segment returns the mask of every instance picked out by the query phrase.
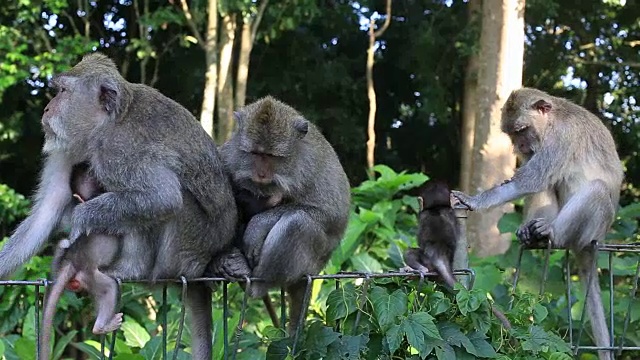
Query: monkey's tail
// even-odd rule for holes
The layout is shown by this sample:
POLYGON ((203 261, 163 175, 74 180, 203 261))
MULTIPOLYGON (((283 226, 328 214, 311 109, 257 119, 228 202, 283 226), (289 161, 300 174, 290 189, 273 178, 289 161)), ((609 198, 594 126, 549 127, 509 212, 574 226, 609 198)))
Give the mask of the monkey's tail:
POLYGON ((453 290, 455 285, 456 281, 451 270, 443 260, 439 259, 432 264, 436 267, 435 268, 436 272, 440 275, 447 285, 449 287, 453 290))
POLYGON ((272 302, 271 299, 268 294, 262 297, 264 305, 271 319, 273 324, 275 328, 280 328, 281 325, 278 317, 276 313, 272 302))
MULTIPOLYGON (((601 297, 601 291, 599 283, 599 278, 596 267, 594 264, 594 260, 596 253, 592 247, 588 246, 582 250, 577 252, 577 260, 579 268, 580 276, 588 292, 588 296, 586 300, 587 311, 589 315, 591 324, 594 341, 597 346, 602 347, 610 346, 610 337, 604 313, 603 303, 601 297)), ((606 350, 598 351, 600 360, 612 360, 613 358, 611 351, 606 350)))
POLYGON ((60 269, 53 285, 45 298, 45 305, 43 315, 42 327, 39 347, 41 352, 40 360, 49 360, 50 354, 51 337, 53 330, 53 319, 55 315, 56 306, 62 293, 63 293, 65 286, 76 273, 75 267, 70 262, 62 265, 60 269))
POLYGON ((492 313, 500 320, 504 328, 509 329, 513 328, 512 327, 511 323, 503 313, 495 307, 491 306, 492 313))

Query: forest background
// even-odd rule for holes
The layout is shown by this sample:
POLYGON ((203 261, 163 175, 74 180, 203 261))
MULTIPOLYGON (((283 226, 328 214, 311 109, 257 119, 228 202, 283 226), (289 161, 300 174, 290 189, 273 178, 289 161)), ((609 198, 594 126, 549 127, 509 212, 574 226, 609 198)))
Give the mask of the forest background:
MULTIPOLYGON (((474 193, 510 178, 516 165, 510 145, 499 132, 499 109, 510 91, 521 86, 531 86, 572 100, 599 116, 613 134, 626 172, 619 215, 608 239, 617 242, 637 242, 639 150, 639 106, 640 4, 635 0, 488 0, 484 1, 438 0, 192 0, 17 0, 0 4, 0 238, 6 237, 27 212, 41 162, 42 133, 39 119, 50 96, 49 77, 74 65, 84 53, 98 50, 113 58, 128 81, 150 84, 191 111, 219 145, 233 130, 233 110, 268 94, 289 103, 318 125, 337 152, 353 187, 353 210, 347 235, 324 272, 395 270, 403 264, 399 252, 415 243, 415 187, 429 178, 444 179, 453 187, 474 193)), ((520 202, 483 215, 471 214, 467 233, 473 249, 471 265, 478 273, 474 290, 451 295, 435 287, 428 291, 427 306, 414 307, 416 285, 406 281, 378 284, 367 289, 371 302, 360 303, 355 294, 363 294, 363 282, 351 282, 340 292, 332 281, 315 285, 303 355, 310 358, 338 356, 352 358, 474 357, 545 358, 568 355, 567 312, 580 319, 583 291, 574 274, 570 279, 576 297, 565 298, 562 254, 553 255, 544 296, 537 298, 540 274, 524 274, 508 315, 516 325, 512 335, 523 340, 515 347, 487 312, 489 301, 506 309, 512 295, 508 286, 517 253, 512 233, 519 221, 520 202)), ((123 291, 123 308, 128 320, 117 338, 117 358, 155 358, 161 332, 155 321, 158 293, 131 285, 123 291)), ((0 358, 33 358, 35 342, 28 323, 36 296, 33 288, 0 287, 0 358)), ((636 281, 637 256, 619 253, 611 270, 602 258, 602 274, 613 274, 615 333, 622 336, 625 314, 630 316, 624 343, 640 345, 640 302, 629 296, 636 281)), ((87 299, 66 293, 58 317, 58 358, 96 357, 96 338, 85 332, 92 313, 87 299)), ((241 337, 240 356, 285 357, 291 341, 273 327, 257 302, 251 304, 241 337)), ((51 256, 47 249, 14 278, 33 279, 46 277, 51 256)), ((178 322, 179 292, 170 292, 170 323, 178 322)), ((535 252, 526 254, 522 266, 542 268, 543 257, 535 252)), ((186 356, 188 348, 170 343, 170 350, 186 356)), ((231 299, 241 299, 242 293, 233 288, 231 299)), ((607 281, 603 281, 603 296, 609 296, 607 281)), ((238 321, 238 311, 232 312, 231 324, 238 321)), ((224 351, 218 336, 216 351, 224 351)))

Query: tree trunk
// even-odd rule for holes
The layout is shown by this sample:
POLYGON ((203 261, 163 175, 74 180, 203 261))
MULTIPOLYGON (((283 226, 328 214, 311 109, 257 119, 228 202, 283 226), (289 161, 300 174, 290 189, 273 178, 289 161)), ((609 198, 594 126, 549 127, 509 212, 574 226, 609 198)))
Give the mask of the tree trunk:
MULTIPOLYGON (((462 126, 461 133, 462 137, 461 154, 460 188, 463 192, 470 193, 471 176, 473 172, 473 150, 475 129, 477 102, 478 72, 478 55, 475 51, 469 57, 465 74, 464 87, 462 117, 462 126)), ((481 0, 473 0, 468 2, 467 6, 468 16, 468 26, 475 27, 479 25, 481 20, 480 16, 482 11, 481 4, 481 0)), ((479 42, 479 30, 476 38, 479 42)))
POLYGON ((217 0, 209 0, 208 9, 208 20, 206 38, 206 42, 204 45, 206 60, 205 85, 200 119, 201 124, 207 133, 213 138, 215 134, 214 129, 214 113, 216 96, 217 80, 217 47, 218 15, 217 0))
MULTIPOLYGON (((508 137, 500 131, 500 122, 501 108, 512 90, 521 87, 524 50, 524 16, 525 0, 484 0, 482 7, 482 19, 481 46, 479 68, 478 97, 474 143, 473 174, 471 180, 471 194, 487 189, 501 183, 512 176, 515 168, 515 158, 512 152, 512 146, 508 137)), ((505 212, 513 211, 511 203, 488 211, 469 213, 469 238, 478 255, 485 256, 505 252, 510 244, 510 234, 501 235, 497 227, 498 222, 505 212)))
POLYGON ((222 22, 220 40, 220 53, 218 85, 218 118, 219 126, 217 140, 218 144, 222 144, 230 137, 234 124, 233 112, 234 106, 234 102, 232 64, 233 48, 235 36, 236 22, 236 15, 228 13, 222 16, 222 22))
POLYGON ((373 176, 372 169, 375 163, 374 154, 376 140, 375 125, 375 119, 377 108, 376 96, 373 79, 374 51, 374 46, 376 38, 380 37, 389 26, 391 18, 391 0, 386 0, 386 13, 385 22, 379 30, 374 31, 374 26, 375 22, 373 18, 370 19, 369 30, 369 44, 367 52, 366 74, 367 84, 367 91, 369 102, 369 110, 367 130, 368 138, 366 145, 367 151, 367 168, 370 176, 373 176))
POLYGON ((255 41, 257 30, 269 0, 263 0, 260 4, 258 11, 253 19, 249 16, 245 16, 241 32, 241 37, 238 62, 238 66, 235 90, 235 107, 241 107, 245 105, 246 97, 246 91, 248 79, 250 56, 255 41))

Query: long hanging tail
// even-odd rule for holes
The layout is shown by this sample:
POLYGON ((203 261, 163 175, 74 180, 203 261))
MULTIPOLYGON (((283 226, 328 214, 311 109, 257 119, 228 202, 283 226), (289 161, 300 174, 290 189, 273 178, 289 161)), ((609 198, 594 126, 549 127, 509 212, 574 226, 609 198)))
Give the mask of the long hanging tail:
MULTIPOLYGON (((586 300, 587 311, 590 319, 594 341, 598 347, 606 347, 611 345, 609 332, 605 318, 597 269, 594 263, 594 259, 596 255, 596 250, 589 246, 584 249, 576 253, 580 276, 588 292, 588 296, 586 300)), ((604 350, 598 352, 600 360, 612 360, 613 358, 611 351, 604 350)))
POLYGON ((45 301, 43 316, 41 335, 39 342, 39 347, 41 350, 41 360, 49 360, 50 356, 50 349, 51 337, 53 329, 53 319, 55 315, 56 306, 67 282, 75 275, 76 269, 69 263, 62 265, 58 273, 58 275, 51 289, 47 294, 45 301))

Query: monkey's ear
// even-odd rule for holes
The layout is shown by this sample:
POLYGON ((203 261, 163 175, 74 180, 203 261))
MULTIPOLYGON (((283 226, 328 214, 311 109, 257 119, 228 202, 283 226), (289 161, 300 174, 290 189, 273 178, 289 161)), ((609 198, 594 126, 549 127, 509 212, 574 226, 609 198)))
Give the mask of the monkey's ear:
POLYGON ((544 100, 541 99, 534 103, 532 107, 536 110, 540 112, 544 115, 551 111, 552 107, 551 103, 548 102, 544 100))
POLYGON ((424 210, 424 199, 420 196, 418 196, 419 210, 420 212, 424 210))
POLYGON ((118 106, 118 92, 117 87, 110 83, 106 82, 100 85, 100 89, 99 99, 100 103, 104 108, 107 113, 111 115, 115 112, 118 106))
POLYGON ((293 126, 295 130, 299 133, 299 137, 302 138, 308 133, 308 128, 309 126, 308 121, 303 118, 298 118, 294 120, 293 126))

